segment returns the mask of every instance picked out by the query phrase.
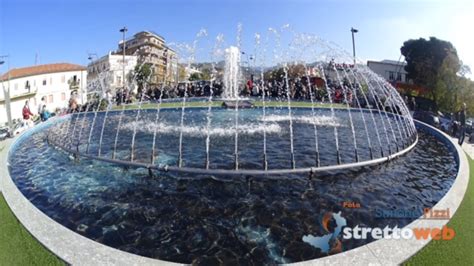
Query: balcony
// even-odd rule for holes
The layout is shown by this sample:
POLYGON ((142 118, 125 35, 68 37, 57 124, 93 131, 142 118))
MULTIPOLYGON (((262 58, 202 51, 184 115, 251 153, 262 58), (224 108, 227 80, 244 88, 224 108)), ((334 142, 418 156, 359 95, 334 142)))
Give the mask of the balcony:
MULTIPOLYGON (((26 99, 28 99, 36 95, 37 91, 38 90, 31 91, 32 90, 19 94, 11 95, 10 97, 10 101, 16 101, 26 99)), ((5 100, 4 98, 0 98, 0 104, 4 104, 5 100)))
POLYGON ((76 79, 72 78, 69 81, 68 79, 69 89, 71 90, 75 90, 79 89, 80 85, 80 79, 76 79))

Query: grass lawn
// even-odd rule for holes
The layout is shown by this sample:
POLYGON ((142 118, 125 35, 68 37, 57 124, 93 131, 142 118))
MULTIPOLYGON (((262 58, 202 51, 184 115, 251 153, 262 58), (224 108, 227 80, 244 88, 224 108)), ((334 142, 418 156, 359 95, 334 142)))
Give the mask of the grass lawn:
MULTIPOLYGON (((191 101, 186 103, 186 108, 193 107, 208 107, 208 101, 191 101)), ((270 107, 287 107, 288 102, 284 101, 268 101, 270 102, 265 102, 265 106, 270 107)), ((182 102, 180 101, 178 102, 163 102, 160 107, 163 108, 182 108, 182 102)), ((311 108, 311 102, 298 101, 291 101, 291 107, 302 107, 311 108)), ((142 109, 152 109, 157 108, 157 103, 146 103, 141 105, 142 109)), ((328 103, 315 103, 313 107, 320 108, 329 108, 332 106, 328 103)), ((222 106, 223 101, 216 100, 212 102, 212 107, 218 107, 222 106)), ((125 109, 134 109, 138 108, 138 104, 125 105, 125 109)), ((254 107, 263 107, 263 102, 261 101, 253 101, 254 107)), ((342 104, 333 104, 333 108, 346 108, 346 105, 342 104)), ((120 106, 114 106, 113 109, 116 110, 120 110, 124 107, 120 106)))
POLYGON ((19 222, 9 208, 2 194, 0 192, 0 265, 65 265, 62 261, 41 245, 37 240, 33 238, 19 222))
POLYGON ((456 235, 452 240, 448 241, 438 240, 439 241, 433 240, 418 253, 407 261, 404 265, 474 265, 474 160, 470 159, 468 155, 470 174, 470 181, 464 198, 461 205, 455 214, 449 222, 448 226, 456 231, 456 235))

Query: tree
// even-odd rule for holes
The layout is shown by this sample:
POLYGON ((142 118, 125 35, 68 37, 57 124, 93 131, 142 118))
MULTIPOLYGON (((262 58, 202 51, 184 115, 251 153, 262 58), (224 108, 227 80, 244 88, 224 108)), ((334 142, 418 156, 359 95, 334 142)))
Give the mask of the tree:
POLYGON ((141 95, 141 91, 142 92, 145 85, 145 84, 149 83, 149 81, 151 77, 153 70, 152 72, 151 64, 146 63, 146 64, 136 66, 134 71, 135 73, 135 81, 137 82, 138 88, 138 95, 141 95))
POLYGON ((211 69, 207 68, 203 69, 202 68, 200 78, 203 80, 211 80, 211 69))
POLYGON ((200 73, 194 72, 196 73, 192 73, 189 78, 189 81, 194 81, 201 80, 201 77, 200 73))
POLYGON ((183 65, 179 64, 178 67, 178 82, 183 81, 185 81, 187 74, 186 69, 183 65))
POLYGON ((459 94, 463 86, 460 77, 458 77, 456 69, 456 61, 452 54, 447 56, 438 71, 438 75, 436 80, 436 84, 434 90, 439 100, 437 103, 439 108, 443 111, 449 111, 456 110, 460 108, 462 103, 459 94))
POLYGON ((457 74, 461 76, 462 77, 466 77, 466 75, 468 75, 472 73, 470 68, 469 66, 462 63, 462 61, 460 61, 461 67, 460 65, 460 69, 457 74))
MULTIPOLYGON (((306 76, 306 70, 304 65, 302 64, 288 64, 287 67, 287 71, 288 77, 289 79, 293 79, 300 78, 306 76)), ((283 81, 285 77, 285 74, 284 67, 280 67, 272 70, 267 70, 269 71, 264 72, 264 79, 272 81, 275 80, 279 81, 283 81)))
POLYGON ((300 78, 304 76, 306 76, 306 69, 304 65, 302 64, 292 64, 288 66, 288 77, 291 79, 300 78))
POLYGON ((456 50, 453 45, 449 42, 432 37, 430 37, 429 41, 422 38, 415 40, 409 40, 405 42, 401 48, 401 52, 405 57, 407 64, 405 68, 408 78, 412 80, 417 85, 424 87, 429 93, 430 98, 437 104, 439 104, 441 95, 449 93, 450 87, 442 86, 439 79, 444 75, 444 78, 447 78, 446 73, 457 73, 461 65, 456 50))

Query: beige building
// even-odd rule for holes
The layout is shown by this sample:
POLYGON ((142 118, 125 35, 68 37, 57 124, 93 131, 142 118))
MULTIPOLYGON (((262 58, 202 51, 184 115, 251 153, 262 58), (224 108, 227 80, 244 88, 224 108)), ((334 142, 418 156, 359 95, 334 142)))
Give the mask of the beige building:
POLYGON ((36 114, 42 97, 45 97, 47 110, 53 113, 56 108, 67 108, 71 95, 76 95, 78 101, 81 105, 86 99, 86 86, 87 72, 84 66, 66 63, 59 63, 55 64, 47 64, 13 69, 6 73, 0 76, 1 89, 0 90, 0 123, 5 123, 7 120, 4 91, 9 91, 12 120, 22 118, 22 110, 26 100, 29 100, 29 105, 32 112, 36 114))
MULTIPOLYGON (((176 52, 167 46, 163 37, 151 31, 142 31, 135 34, 132 38, 125 41, 125 55, 138 55, 138 60, 137 64, 148 63, 152 65, 153 76, 151 80, 152 84, 159 84, 164 81, 169 82, 175 82, 177 74, 178 64, 176 52)), ((123 43, 120 41, 117 54, 123 54, 123 43)))

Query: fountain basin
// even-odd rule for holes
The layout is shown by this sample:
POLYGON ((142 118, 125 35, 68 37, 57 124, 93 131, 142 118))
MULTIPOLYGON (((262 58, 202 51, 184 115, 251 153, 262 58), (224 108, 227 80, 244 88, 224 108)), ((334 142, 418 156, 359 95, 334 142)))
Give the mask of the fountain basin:
MULTIPOLYGON (((221 237, 231 232, 239 239, 248 239, 250 247, 255 245, 264 247, 268 250, 266 262, 291 262, 312 259, 312 256, 302 257, 301 253, 290 253, 294 244, 316 257, 322 256, 316 248, 306 245, 300 237, 309 233, 318 234, 318 217, 326 210, 342 211, 347 220, 354 224, 361 221, 368 223, 378 223, 377 219, 371 218, 376 207, 393 206, 394 201, 404 207, 420 204, 431 207, 443 196, 455 180, 457 165, 456 155, 450 146, 437 142, 438 136, 434 139, 429 131, 420 137, 420 143, 413 151, 389 164, 374 167, 323 175, 309 181, 306 176, 290 175, 276 180, 239 178, 225 180, 190 174, 181 175, 161 174, 151 180, 145 171, 121 168, 92 160, 83 159, 75 163, 64 159, 54 147, 48 147, 44 139, 45 130, 39 128, 23 137, 23 141, 16 141, 11 154, 23 154, 22 149, 31 150, 26 144, 39 145, 44 148, 34 165, 39 168, 27 178, 28 173, 19 173, 17 168, 10 166, 10 172, 16 184, 29 200, 50 217, 78 233, 120 249, 155 258, 187 263, 203 263, 216 256, 223 257, 222 253, 208 254, 194 257, 190 251, 183 254, 165 247, 158 239, 151 241, 152 247, 140 251, 124 243, 118 243, 113 240, 113 231, 130 230, 130 224, 147 224, 141 217, 150 211, 130 204, 136 201, 158 210, 157 217, 171 215, 174 222, 158 225, 156 219, 150 230, 139 234, 144 236, 157 233, 152 228, 167 228, 174 223, 177 229, 168 229, 172 239, 193 239, 192 235, 201 235, 203 239, 212 239, 213 235, 226 242, 233 241, 221 237), (126 211, 126 216, 120 215, 116 225, 105 225, 103 217, 109 210, 102 214, 89 212, 97 208, 97 196, 103 204, 127 204, 120 207, 114 207, 113 213, 126 211), (34 176, 46 177, 39 172, 61 169, 56 167, 65 167, 68 174, 49 179, 38 178, 34 176), (344 210, 340 205, 343 200, 356 201, 365 206, 363 210, 344 210), (410 190, 419 188, 418 181, 424 187, 434 180, 439 183, 432 183, 420 194, 422 199, 412 198, 410 190), (66 204, 81 202, 79 206, 61 206, 53 202, 57 199, 66 204), (439 154, 431 148, 433 143, 438 143, 439 154), (215 221, 222 225, 222 232, 214 227, 215 221), (284 244, 290 235, 299 237, 284 244), (188 238, 180 234, 189 231, 193 232, 188 238), (207 207, 202 209, 199 204, 203 199, 207 207), (159 252, 152 243, 161 243, 159 252), (408 198, 400 199, 397 193, 402 193, 408 198), (425 173, 427 180, 421 174, 430 168, 434 170, 425 173), (211 222, 203 228, 200 221, 211 222), (224 214, 217 218, 209 219, 220 213, 224 214), (287 226, 274 227, 281 222, 287 226), (302 220, 298 222, 291 217, 298 217, 302 220), (285 228, 294 228, 284 234, 285 228), (42 157, 47 156, 50 166, 42 157), (391 195, 392 199, 386 198, 385 194, 391 195), (168 200, 175 205, 165 204, 168 200), (435 158, 430 161, 424 161, 428 158, 435 158), (371 208, 368 202, 375 203, 371 208), (166 205, 172 209, 163 209, 166 205), (268 236, 265 228, 269 228, 268 236), (443 164, 450 161, 451 165, 443 164), (182 213, 177 216, 172 213, 182 213)), ((344 242, 345 250, 354 248, 363 243, 352 243, 344 242)), ((400 221, 389 221, 407 225, 411 219, 400 221)), ((228 250, 222 244, 219 240, 221 250, 228 250)), ((27 163, 30 159, 24 158, 20 163, 27 163)), ((206 245, 195 238, 199 245, 206 245)), ((41 126, 55 126, 50 123, 41 126)), ((17 157, 9 159, 18 161, 17 157)), ((226 258, 231 260, 233 255, 226 258)))

